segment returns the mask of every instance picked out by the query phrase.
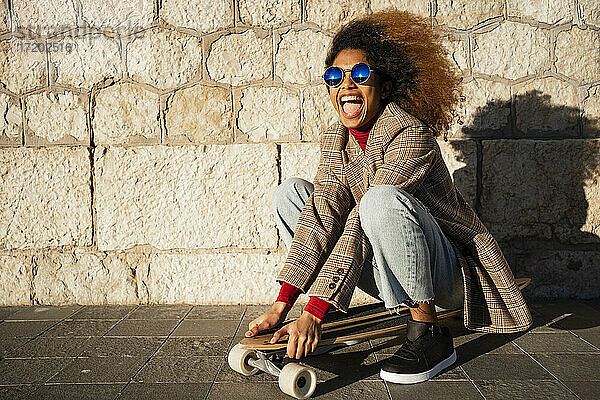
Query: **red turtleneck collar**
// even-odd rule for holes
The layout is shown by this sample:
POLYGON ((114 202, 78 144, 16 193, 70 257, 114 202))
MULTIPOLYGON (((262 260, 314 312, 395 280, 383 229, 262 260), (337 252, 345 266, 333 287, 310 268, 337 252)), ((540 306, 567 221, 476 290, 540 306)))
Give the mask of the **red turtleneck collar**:
POLYGON ((350 133, 354 136, 363 150, 365 151, 367 141, 369 134, 371 130, 378 118, 381 114, 383 110, 383 106, 378 113, 370 120, 368 122, 357 128, 348 128, 350 133))

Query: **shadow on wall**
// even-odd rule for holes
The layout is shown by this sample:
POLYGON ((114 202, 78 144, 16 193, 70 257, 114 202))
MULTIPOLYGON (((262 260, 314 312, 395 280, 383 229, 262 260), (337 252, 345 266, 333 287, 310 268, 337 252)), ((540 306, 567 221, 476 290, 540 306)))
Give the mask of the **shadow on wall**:
MULTIPOLYGON (((470 169, 477 168, 477 192, 475 208, 482 221, 498 241, 516 276, 529 276, 533 278, 531 288, 524 294, 531 299, 576 298, 596 298, 600 292, 600 184, 600 140, 586 140, 600 137, 599 122, 581 116, 578 108, 552 104, 550 95, 534 90, 507 101, 492 101, 476 111, 470 123, 462 128, 463 136, 477 141, 478 166, 468 165, 454 172, 454 182, 463 182, 470 169)), ((469 160, 459 141, 450 143, 460 159, 469 160)))

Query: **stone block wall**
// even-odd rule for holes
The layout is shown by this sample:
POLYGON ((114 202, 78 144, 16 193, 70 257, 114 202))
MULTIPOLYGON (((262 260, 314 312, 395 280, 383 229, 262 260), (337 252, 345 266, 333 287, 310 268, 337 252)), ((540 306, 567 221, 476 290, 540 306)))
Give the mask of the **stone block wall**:
POLYGON ((534 277, 528 298, 598 297, 600 275, 600 6, 597 0, 183 0, 140 0, 135 2, 98 0, 0 0, 0 304, 269 303, 276 294, 275 276, 287 254, 271 214, 271 195, 276 186, 291 175, 312 180, 317 168, 320 131, 337 119, 320 81, 326 48, 338 27, 347 20, 392 6, 430 18, 464 78, 465 105, 441 148, 456 183, 500 243, 516 275, 534 277))

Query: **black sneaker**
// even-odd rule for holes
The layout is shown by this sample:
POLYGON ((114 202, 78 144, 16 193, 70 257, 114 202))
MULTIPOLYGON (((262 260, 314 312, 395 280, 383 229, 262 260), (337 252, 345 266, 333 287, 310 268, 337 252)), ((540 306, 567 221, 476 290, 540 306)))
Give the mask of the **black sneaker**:
POLYGON ((379 376, 386 381, 405 384, 416 383, 428 380, 444 369, 452 365, 456 360, 456 353, 453 346, 453 340, 447 327, 440 328, 436 325, 429 323, 416 321, 409 319, 407 323, 407 338, 400 348, 392 357, 385 361, 379 376))

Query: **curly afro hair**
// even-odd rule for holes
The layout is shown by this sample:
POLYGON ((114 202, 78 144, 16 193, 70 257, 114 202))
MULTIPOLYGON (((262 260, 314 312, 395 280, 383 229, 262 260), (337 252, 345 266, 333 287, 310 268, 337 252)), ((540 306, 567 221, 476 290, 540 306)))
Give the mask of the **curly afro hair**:
POLYGON ((461 79, 448 56, 447 52, 441 43, 441 39, 433 30, 428 20, 405 11, 387 10, 354 20, 341 27, 334 37, 325 60, 326 68, 332 65, 335 58, 343 49, 357 49, 365 52, 371 68, 392 83, 392 93, 382 102, 394 102, 432 128, 432 135, 437 136, 443 131, 445 138, 448 129, 454 118, 456 108, 461 100, 461 79))

